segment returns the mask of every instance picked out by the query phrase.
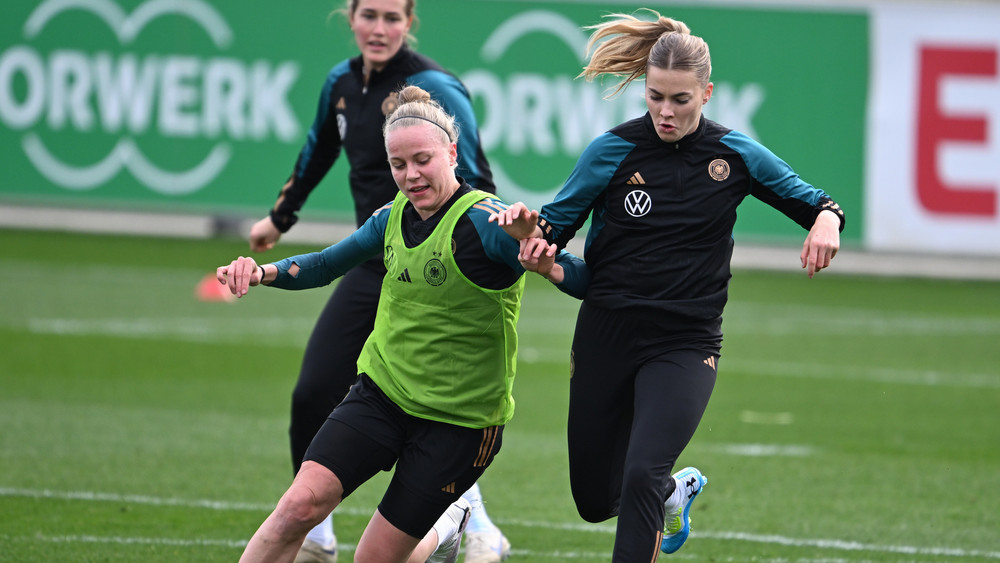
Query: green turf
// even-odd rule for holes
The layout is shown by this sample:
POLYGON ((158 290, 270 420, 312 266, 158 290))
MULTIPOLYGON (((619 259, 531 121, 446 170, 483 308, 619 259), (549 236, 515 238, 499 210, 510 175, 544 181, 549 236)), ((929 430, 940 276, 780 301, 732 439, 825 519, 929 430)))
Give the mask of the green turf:
MULTIPOLYGON (((203 303, 193 297, 200 278, 247 249, 243 241, 150 239, 0 230, 0 561, 232 561, 291 479, 286 440, 288 403, 303 345, 330 289, 295 292, 262 289, 235 303, 203 303)), ((697 435, 678 463, 698 465, 711 481, 693 509, 694 535, 681 552, 660 561, 1000 561, 1000 355, 1000 287, 999 283, 882 279, 822 273, 811 281, 802 274, 737 271, 725 320, 726 338, 717 389, 697 435)), ((576 303, 536 277, 530 277, 521 322, 522 350, 516 387, 517 413, 506 432, 503 450, 481 482, 489 512, 514 544, 514 561, 607 561, 610 557, 614 523, 586 524, 576 515, 568 487, 564 438, 569 347, 576 303)), ((381 475, 345 502, 334 518, 346 562, 385 484, 381 475)), ((304 251, 305 247, 279 246, 270 259, 304 251)))

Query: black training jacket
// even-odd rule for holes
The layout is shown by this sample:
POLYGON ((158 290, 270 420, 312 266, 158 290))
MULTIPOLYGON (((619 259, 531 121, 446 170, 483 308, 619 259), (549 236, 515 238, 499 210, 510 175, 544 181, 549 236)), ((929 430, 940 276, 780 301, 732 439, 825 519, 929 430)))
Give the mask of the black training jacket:
POLYGON ((356 223, 359 227, 376 210, 393 199, 398 190, 388 165, 382 132, 385 117, 396 108, 395 93, 405 85, 421 86, 450 114, 455 116, 459 131, 458 172, 475 188, 495 194, 492 175, 479 141, 478 128, 468 92, 462 83, 430 58, 413 51, 404 46, 382 71, 371 71, 367 89, 364 85, 361 56, 343 61, 332 68, 323 86, 315 119, 290 177, 282 189, 270 216, 280 231, 287 231, 297 220, 296 215, 311 192, 327 173, 343 149, 350 166, 349 181, 355 207, 356 223))
POLYGON ((590 143, 555 200, 541 209, 541 223, 546 239, 563 247, 590 216, 592 221, 583 254, 592 276, 585 300, 600 307, 632 312, 678 327, 693 320, 719 324, 727 296, 737 206, 748 196, 753 196, 781 212, 808 230, 821 210, 829 209, 840 215, 843 229, 843 213, 827 194, 802 180, 787 164, 750 137, 702 117, 696 131, 671 144, 658 138, 649 113, 613 128, 590 143))

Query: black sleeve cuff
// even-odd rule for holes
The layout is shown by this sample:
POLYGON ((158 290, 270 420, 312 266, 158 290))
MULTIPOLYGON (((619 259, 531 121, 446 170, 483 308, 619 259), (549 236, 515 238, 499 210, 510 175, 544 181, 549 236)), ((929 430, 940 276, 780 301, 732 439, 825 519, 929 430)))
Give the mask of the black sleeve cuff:
POLYGON ((276 227, 281 233, 285 233, 297 222, 298 218, 294 213, 280 213, 273 208, 269 213, 270 219, 276 227))
POLYGON ((827 210, 834 212, 840 218, 840 225, 839 229, 841 233, 844 229, 846 224, 846 218, 845 214, 839 205, 831 199, 828 199, 820 205, 820 211, 827 210))
POLYGON ((537 224, 542 233, 542 238, 546 240, 550 244, 552 244, 551 236, 552 230, 552 225, 547 222, 541 215, 538 218, 537 224))

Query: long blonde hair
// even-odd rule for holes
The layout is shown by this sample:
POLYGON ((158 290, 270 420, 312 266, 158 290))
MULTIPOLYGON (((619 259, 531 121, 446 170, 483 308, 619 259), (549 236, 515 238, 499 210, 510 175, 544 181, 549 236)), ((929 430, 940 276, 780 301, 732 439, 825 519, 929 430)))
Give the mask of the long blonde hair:
POLYGON ((594 30, 587 45, 587 52, 590 58, 580 75, 589 81, 603 74, 624 77, 608 97, 612 97, 622 91, 632 81, 644 75, 648 66, 669 70, 694 71, 703 87, 709 83, 711 75, 711 60, 708 45, 702 38, 692 35, 687 25, 683 22, 666 17, 651 9, 644 9, 655 17, 655 21, 646 21, 629 14, 609 14, 610 21, 584 28, 594 30), (592 51, 595 44, 607 37, 592 51))

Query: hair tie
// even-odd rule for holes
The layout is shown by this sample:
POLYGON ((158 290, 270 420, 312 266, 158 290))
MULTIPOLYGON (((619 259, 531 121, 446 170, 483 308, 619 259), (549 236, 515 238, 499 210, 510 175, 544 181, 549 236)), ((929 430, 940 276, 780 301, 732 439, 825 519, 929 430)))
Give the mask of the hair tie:
POLYGON ((449 132, 441 125, 435 121, 422 116, 412 115, 404 115, 396 118, 389 122, 391 124, 401 120, 410 118, 423 120, 427 122, 431 123, 438 127, 446 133, 447 138, 451 141, 451 136, 449 132))

